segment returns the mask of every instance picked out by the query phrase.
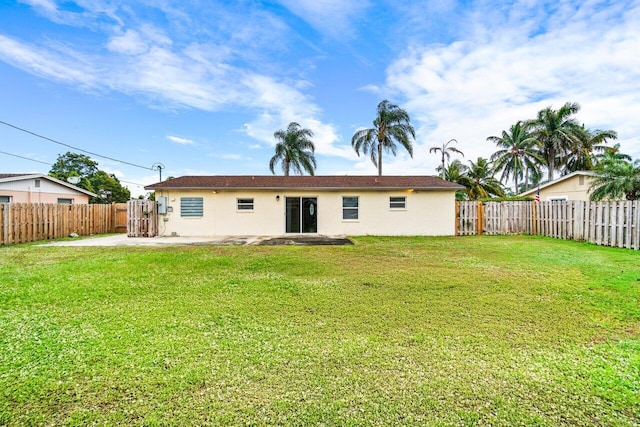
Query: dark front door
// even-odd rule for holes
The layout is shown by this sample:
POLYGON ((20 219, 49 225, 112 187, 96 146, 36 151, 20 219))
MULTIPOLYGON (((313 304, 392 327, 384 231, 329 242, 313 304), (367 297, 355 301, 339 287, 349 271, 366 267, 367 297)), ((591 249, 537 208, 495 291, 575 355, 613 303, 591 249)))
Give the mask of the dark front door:
POLYGON ((286 197, 286 233, 317 233, 317 198, 305 197, 286 197))

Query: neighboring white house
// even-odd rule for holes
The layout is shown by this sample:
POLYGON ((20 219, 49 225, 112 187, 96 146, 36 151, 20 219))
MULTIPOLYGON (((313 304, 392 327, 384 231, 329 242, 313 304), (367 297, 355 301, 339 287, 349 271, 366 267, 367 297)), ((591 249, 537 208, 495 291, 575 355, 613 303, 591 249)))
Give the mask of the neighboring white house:
MULTIPOLYGON (((568 200, 589 201, 589 190, 595 174, 589 171, 576 171, 552 181, 539 186, 540 196, 540 201, 563 201, 568 200)), ((538 190, 538 186, 520 194, 520 196, 535 196, 538 190)))
POLYGON ((147 186, 145 190, 154 190, 160 213, 158 226, 160 235, 200 236, 217 235, 274 235, 306 233, 315 233, 327 235, 455 235, 455 191, 464 187, 432 176, 184 176, 147 186))
POLYGON ((72 204, 87 204, 90 197, 95 197, 95 194, 86 190, 44 174, 0 174, 0 203, 49 203, 72 204))

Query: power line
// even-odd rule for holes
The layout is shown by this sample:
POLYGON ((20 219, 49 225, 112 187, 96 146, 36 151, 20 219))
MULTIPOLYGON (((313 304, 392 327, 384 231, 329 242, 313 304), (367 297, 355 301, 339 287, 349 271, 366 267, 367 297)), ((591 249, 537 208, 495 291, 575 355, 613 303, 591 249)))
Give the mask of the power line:
POLYGON ((24 159, 43 164, 50 166, 51 166, 49 163, 42 161, 26 157, 10 153, 4 152, 5 151, 0 151, 0 154, 4 154, 6 155, 24 159))
POLYGON ((154 170, 149 167, 143 166, 129 162, 116 159, 111 157, 105 156, 85 150, 72 146, 68 144, 57 141, 53 139, 36 133, 20 127, 14 125, 0 120, 0 123, 15 129, 49 141, 60 145, 98 157, 121 163, 140 168, 147 170, 154 170))
MULTIPOLYGON (((50 163, 34 159, 27 157, 14 154, 2 151, 0 151, 0 154, 4 154, 6 155, 24 159, 39 163, 44 164, 48 166, 52 166, 50 163)), ((144 187, 144 184, 134 183, 134 182, 122 180, 118 179, 119 182, 122 182, 135 185, 138 186, 144 187)))

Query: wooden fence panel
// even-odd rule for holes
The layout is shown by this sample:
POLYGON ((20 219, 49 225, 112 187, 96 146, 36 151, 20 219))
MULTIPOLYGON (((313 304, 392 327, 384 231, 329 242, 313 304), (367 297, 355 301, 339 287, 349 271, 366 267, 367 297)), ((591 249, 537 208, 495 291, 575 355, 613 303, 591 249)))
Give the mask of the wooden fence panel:
POLYGON ((530 234, 570 240, 585 241, 595 244, 640 250, 640 201, 605 201, 595 202, 573 201, 523 202, 482 202, 457 202, 456 215, 457 226, 456 235, 467 235, 530 234))
POLYGON ((75 205, 61 204, 0 203, 0 245, 21 243, 65 237, 73 233, 80 235, 102 234, 115 232, 114 225, 115 221, 112 216, 112 205, 90 204, 79 204, 75 205))
POLYGON ((127 237, 155 237, 158 232, 158 221, 157 204, 155 201, 147 200, 130 200, 127 204, 127 237))

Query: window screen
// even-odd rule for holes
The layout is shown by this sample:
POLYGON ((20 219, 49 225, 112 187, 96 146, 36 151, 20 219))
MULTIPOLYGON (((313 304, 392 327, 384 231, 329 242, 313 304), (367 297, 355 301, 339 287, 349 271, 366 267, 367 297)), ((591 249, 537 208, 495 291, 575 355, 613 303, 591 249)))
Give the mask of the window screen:
POLYGON ((358 220, 359 201, 359 197, 343 197, 343 220, 358 220))
POLYGON ((402 196, 403 197, 390 197, 390 208, 393 209, 405 209, 406 207, 406 197, 402 196))
POLYGON ((241 198, 237 199, 237 209, 241 211, 252 211, 254 208, 254 199, 252 198, 241 198))

